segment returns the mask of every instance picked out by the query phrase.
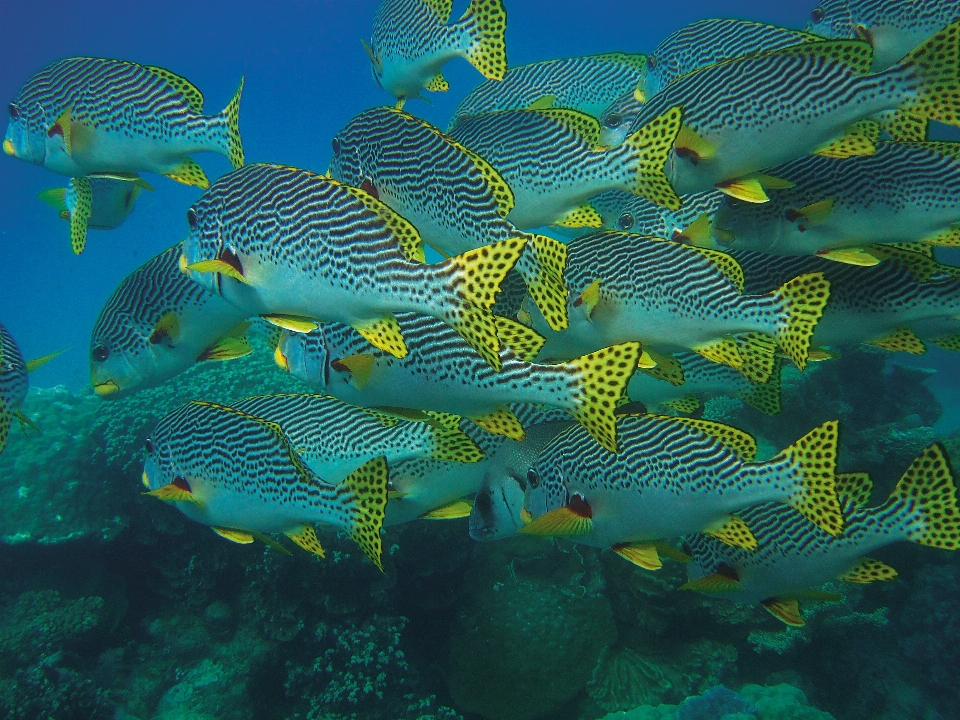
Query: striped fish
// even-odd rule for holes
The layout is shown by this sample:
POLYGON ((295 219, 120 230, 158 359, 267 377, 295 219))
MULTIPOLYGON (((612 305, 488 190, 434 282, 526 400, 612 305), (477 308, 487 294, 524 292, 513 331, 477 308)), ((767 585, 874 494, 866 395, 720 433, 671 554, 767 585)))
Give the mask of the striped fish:
POLYGON ((829 283, 818 272, 795 277, 766 295, 742 294, 742 272, 733 259, 723 253, 635 234, 609 231, 580 236, 569 243, 566 283, 570 291, 570 327, 562 332, 552 332, 531 304, 525 304, 535 330, 545 335, 546 341, 538 358, 559 359, 574 357, 622 342, 643 341, 645 349, 668 352, 689 349, 738 369, 753 382, 765 382, 773 369, 776 344, 801 368, 807 363, 809 340, 829 296, 829 283))
POLYGON ((960 18, 960 2, 956 0, 821 0, 813 10, 806 30, 831 38, 855 38, 867 41, 873 46, 875 55, 873 65, 874 71, 880 71, 892 65, 944 27, 960 18))
POLYGON ((323 553, 312 524, 323 523, 345 530, 381 570, 381 529, 387 497, 387 464, 382 456, 364 463, 338 485, 330 485, 311 471, 278 425, 226 406, 194 400, 161 418, 145 445, 148 454, 142 478, 150 496, 172 503, 190 519, 209 526, 228 539, 246 544, 262 534, 283 533, 305 549, 322 557, 323 553))
POLYGON ((524 240, 510 239, 431 265, 424 264, 423 245, 415 227, 369 193, 303 170, 258 163, 222 176, 187 213, 190 233, 184 243, 184 266, 195 280, 249 314, 260 314, 279 324, 300 330, 316 328, 318 321, 335 321, 350 325, 375 346, 401 358, 408 352, 393 311, 414 311, 437 317, 455 328, 493 367, 499 368, 499 342, 493 316, 489 311, 499 286, 523 250, 524 240))
POLYGON ((689 24, 669 35, 656 47, 649 57, 644 82, 636 89, 632 88, 626 91, 599 114, 602 127, 601 144, 612 146, 622 142, 645 101, 679 78, 699 69, 727 60, 823 39, 808 33, 739 19, 702 19, 689 24))
POLYGON ((472 0, 464 15, 456 23, 449 23, 453 0, 381 0, 374 16, 370 45, 363 44, 369 56, 374 77, 380 86, 398 100, 398 108, 408 99, 418 97, 423 89, 435 92, 445 92, 450 88, 440 69, 454 57, 463 57, 488 79, 499 80, 503 78, 507 68, 505 40, 506 13, 501 0, 472 0))
POLYGON ((558 109, 505 111, 464 117, 450 130, 450 137, 482 157, 497 170, 513 191, 514 205, 507 218, 520 229, 530 229, 551 224, 598 227, 599 219, 588 203, 591 198, 606 191, 621 190, 640 196, 660 205, 668 205, 675 195, 664 173, 664 167, 679 132, 682 107, 667 107, 634 131, 620 146, 610 149, 600 147, 600 126, 596 118, 576 110, 558 109))
POLYGON ((467 418, 492 433, 523 440, 523 426, 506 406, 515 403, 534 403, 562 409, 584 425, 605 448, 616 452, 613 408, 624 391, 640 355, 639 343, 628 343, 604 349, 569 362, 546 366, 528 362, 537 352, 543 339, 521 324, 501 317, 497 321, 505 348, 501 353, 501 369, 498 373, 457 334, 435 318, 405 312, 397 317, 410 354, 400 358, 372 349, 359 334, 344 325, 328 324, 309 334, 284 334, 276 353, 278 364, 321 391, 358 406, 407 408, 447 412, 467 418))
POLYGON ((448 257, 512 238, 521 238, 527 247, 516 266, 536 303, 555 330, 566 326, 566 290, 562 281, 566 247, 552 238, 521 232, 506 218, 513 208, 513 194, 509 186, 485 160, 467 150, 431 125, 402 111, 390 108, 373 108, 355 117, 332 139, 333 153, 329 173, 333 179, 368 191, 416 227, 424 243, 448 257))
POLYGON ((739 516, 751 529, 758 543, 754 551, 733 547, 701 534, 685 537, 685 543, 693 559, 688 566, 689 581, 683 588, 747 604, 759 603, 787 625, 804 625, 797 599, 825 599, 820 592, 810 591, 833 579, 860 584, 894 579, 897 571, 881 561, 865 557, 869 553, 896 542, 907 541, 948 550, 960 549, 960 509, 957 504, 955 482, 943 448, 938 443, 925 449, 905 473, 885 503, 876 507, 863 507, 871 492, 869 477, 864 474, 837 475, 837 488, 844 505, 845 524, 842 533, 835 536, 825 532, 785 505, 766 503, 740 511, 739 516))
POLYGON ((191 281, 178 268, 181 246, 176 245, 148 261, 122 281, 99 314, 92 333, 90 348, 91 383, 96 394, 105 398, 117 398, 159 385, 203 360, 224 360, 249 354, 250 348, 243 336, 247 314, 191 281))
POLYGON ((743 509, 762 502, 779 502, 793 507, 832 536, 839 533, 844 525, 834 484, 838 422, 830 421, 817 428, 770 460, 755 463, 756 441, 749 435, 729 426, 702 420, 645 415, 619 417, 617 424, 620 452, 615 458, 605 453, 578 425, 562 432, 543 449, 528 473, 525 506, 533 520, 520 531, 524 534, 567 537, 585 545, 610 548, 639 564, 658 564, 657 552, 650 544, 688 533, 690 527, 716 536, 728 543, 748 548, 757 546, 750 527, 736 516, 743 509))
POLYGON ((871 267, 843 264, 816 257, 782 257, 747 251, 731 253, 744 272, 744 291, 753 295, 767 292, 798 273, 822 273, 830 283, 830 300, 813 334, 813 347, 834 346, 841 347, 866 343, 892 350, 920 354, 926 351, 924 339, 948 349, 960 350, 960 280, 952 268, 933 265, 931 278, 919 281, 916 272, 892 259, 871 267))
POLYGON ((518 418, 528 433, 528 438, 521 442, 511 440, 501 435, 493 435, 464 419, 459 422, 460 429, 474 440, 484 453, 484 457, 480 462, 467 464, 429 459, 413 459, 394 464, 390 469, 390 499, 387 506, 385 525, 396 525, 422 518, 434 520, 462 518, 472 513, 471 502, 464 498, 478 492, 483 483, 500 475, 525 476, 530 458, 528 440, 539 432, 537 428, 546 423, 553 423, 565 419, 562 411, 546 409, 538 406, 517 404, 509 406, 510 411, 518 418))
POLYGON ((333 397, 307 394, 281 394, 252 397, 231 404, 234 409, 277 424, 308 466, 328 483, 337 484, 359 466, 378 457, 383 457, 391 468, 398 462, 415 458, 425 458, 461 463, 476 463, 484 457, 478 446, 457 427, 452 428, 438 422, 422 422, 349 405, 333 397))
MULTIPOLYGON (((757 173, 814 152, 843 156, 871 153, 876 149, 871 127, 865 128, 860 122, 881 112, 896 111, 913 120, 935 120, 960 125, 960 23, 956 22, 930 39, 892 68, 879 74, 869 74, 873 55, 870 44, 849 39, 814 42, 720 63, 683 76, 649 100, 635 119, 631 129, 640 128, 675 106, 682 106, 684 124, 665 170, 672 186, 681 195, 715 188, 744 200, 761 203, 767 200, 766 189, 789 186, 785 180, 757 173)), ((899 140, 898 121, 885 126, 899 140)), ((678 207, 681 201, 675 196, 667 207, 678 207)))
POLYGON ((4 449, 13 419, 18 420, 22 428, 26 426, 37 427, 22 412, 20 408, 27 395, 29 385, 28 374, 59 355, 61 351, 29 361, 25 361, 17 345, 9 331, 0 322, 0 453, 4 449))
POLYGON ((142 190, 154 191, 152 187, 139 176, 124 177, 107 175, 92 175, 92 176, 72 178, 66 188, 55 188, 40 193, 39 198, 58 211, 59 216, 70 223, 71 245, 75 254, 81 254, 85 248, 87 229, 114 229, 120 226, 133 211, 135 202, 142 190))
POLYGON ((660 363, 652 368, 642 367, 633 375, 627 389, 629 399, 651 409, 662 406, 681 413, 693 413, 700 409, 706 400, 720 396, 737 397, 766 414, 773 415, 781 411, 781 378, 782 362, 778 359, 770 376, 765 383, 753 383, 746 379, 741 373, 727 365, 718 364, 694 352, 682 352, 659 359, 660 363))
POLYGON ((727 248, 759 251, 779 255, 831 255, 830 250, 880 243, 905 243, 924 241, 930 244, 960 246, 960 142, 903 143, 879 142, 875 154, 844 159, 812 156, 793 161, 770 171, 795 186, 771 194, 769 202, 759 205, 727 197, 717 210, 712 226, 717 239, 727 248))
POLYGON ((710 240, 710 225, 717 208, 725 196, 720 192, 712 190, 683 197, 683 206, 677 210, 669 210, 647 200, 625 192, 608 192, 591 199, 590 204, 599 214, 602 220, 602 229, 628 231, 640 234, 696 244, 702 244, 710 240))
POLYGON ((523 509, 527 470, 533 465, 542 449, 557 435, 571 426, 571 422, 553 421, 526 427, 525 439, 521 442, 506 440, 491 458, 489 470, 485 473, 482 484, 475 497, 469 520, 469 534, 475 541, 488 541, 503 539, 514 536, 529 520, 523 509))
POLYGON ((31 78, 9 106, 10 119, 2 147, 7 154, 67 176, 76 177, 100 173, 156 172, 186 184, 207 188, 209 183, 201 167, 188 156, 200 152, 216 152, 228 158, 235 169, 244 163, 238 124, 241 87, 221 114, 213 116, 203 115, 203 96, 191 82, 165 69, 118 60, 80 57, 62 60, 50 65, 31 78))
POLYGON ((532 106, 563 108, 578 110, 596 117, 623 93, 631 93, 641 85, 646 73, 646 60, 645 55, 614 52, 595 55, 541 61, 510 68, 500 82, 489 80, 482 82, 461 101, 454 112, 450 128, 463 116, 503 110, 527 109, 532 106))

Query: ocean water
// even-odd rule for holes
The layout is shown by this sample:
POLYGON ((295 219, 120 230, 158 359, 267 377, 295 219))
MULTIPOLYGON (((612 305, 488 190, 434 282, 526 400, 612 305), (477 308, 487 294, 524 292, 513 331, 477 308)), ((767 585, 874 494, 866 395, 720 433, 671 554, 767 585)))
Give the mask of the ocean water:
MULTIPOLYGON (((385 574, 380 574, 344 536, 323 535, 327 559, 228 542, 141 492, 142 442, 162 413, 193 397, 227 402, 247 395, 305 389, 274 369, 265 350, 233 366, 202 367, 127 400, 105 403, 89 391, 89 332, 106 299, 125 275, 187 234, 186 211, 202 192, 154 175, 130 218, 115 231, 90 231, 84 254, 72 255, 67 225, 36 196, 66 179, 4 155, 0 160, 0 316, 27 359, 70 348, 30 376, 32 391, 23 409, 43 432, 13 430, 0 464, 0 716, 14 718, 421 720, 652 718, 720 720, 808 718, 937 720, 960 716, 960 565, 952 553, 901 542, 876 554, 900 572, 896 582, 828 587, 845 598, 835 603, 809 602, 805 629, 786 628, 763 610, 676 591, 687 577, 682 565, 671 561, 654 574, 611 554, 562 540, 516 539, 495 543, 472 542, 464 519, 398 525, 384 531, 385 574)), ((28 77, 56 59, 72 56, 119 58, 165 67, 190 79, 205 95, 207 113, 220 110, 245 78, 240 123, 246 159, 326 171, 333 135, 358 112, 393 100, 375 84, 360 39, 368 38, 376 1, 119 3, 8 2, 1 11, 0 98, 13 98, 28 77)), ((764 448, 784 447, 828 417, 842 421, 840 469, 870 471, 879 503, 921 449, 935 440, 960 453, 960 386, 957 354, 935 349, 920 358, 850 347, 837 360, 785 377, 784 411, 771 420, 737 402, 709 404, 707 414, 756 434, 764 448)), ((812 1, 720 0, 682 3, 506 0, 509 64, 611 51, 648 52, 669 33, 700 17, 735 17, 802 29, 812 1)), ((442 128, 458 101, 482 79, 465 61, 454 61, 443 69, 452 89, 405 108, 442 128)), ((231 169, 224 157, 196 156, 212 180, 231 169)))

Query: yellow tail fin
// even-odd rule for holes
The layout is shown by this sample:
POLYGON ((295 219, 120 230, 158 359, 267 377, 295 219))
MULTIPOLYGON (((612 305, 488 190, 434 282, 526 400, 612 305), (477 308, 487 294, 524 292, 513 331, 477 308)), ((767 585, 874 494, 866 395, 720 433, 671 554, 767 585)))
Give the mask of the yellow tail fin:
POLYGON ((799 475, 798 486, 788 501, 789 504, 827 533, 837 536, 843 529, 843 518, 835 481, 838 434, 838 421, 828 421, 801 438, 769 462, 775 463, 786 460, 791 463, 799 475))
POLYGON ((567 301, 567 289, 563 279, 567 255, 567 247, 555 239, 539 235, 528 235, 525 251, 516 264, 516 269, 523 278, 531 297, 552 329, 558 331, 566 329, 569 324, 567 301))
POLYGON ((234 96, 218 117, 223 121, 227 135, 226 140, 225 154, 234 169, 243 167, 245 159, 239 128, 239 110, 242 92, 244 85, 244 78, 241 78, 239 86, 234 96))
POLYGON ((482 74, 488 79, 502 80, 507 70, 506 43, 505 44, 506 12, 502 0, 472 0, 460 22, 470 23, 469 34, 472 41, 464 51, 464 57, 482 74))
POLYGON ((894 70, 914 71, 919 77, 922 84, 917 95, 902 106, 907 118, 914 121, 907 126, 915 126, 917 118, 933 119, 950 125, 960 125, 960 21, 955 21, 908 54, 894 70))
POLYGON ((950 550, 960 549, 960 509, 957 504, 957 490, 950 464, 943 446, 938 443, 927 447, 903 475, 886 504, 901 504, 912 507, 918 517, 908 531, 909 540, 923 545, 950 550))
POLYGON ((773 298, 783 304, 784 320, 776 334, 777 341, 784 352, 801 370, 805 367, 808 357, 811 339, 817 324, 822 316, 830 294, 830 283, 822 272, 816 272, 799 276, 787 282, 773 293, 773 298))
POLYGON ((636 368, 641 351, 640 343, 630 342, 603 349, 561 365, 580 376, 574 396, 576 406, 569 410, 576 420, 604 447, 611 452, 617 453, 615 409, 636 368))
POLYGON ((388 469, 386 459, 381 456, 367 462, 348 476, 342 483, 355 497, 353 512, 353 526, 350 532, 351 537, 372 562, 382 571, 382 541, 380 536, 387 500, 388 469))
POLYGON ((637 159, 637 174, 628 189, 633 193, 670 210, 676 210, 682 207, 682 201, 673 188, 665 173, 665 166, 681 129, 683 112, 681 107, 677 106, 669 110, 629 136, 622 145, 637 159))

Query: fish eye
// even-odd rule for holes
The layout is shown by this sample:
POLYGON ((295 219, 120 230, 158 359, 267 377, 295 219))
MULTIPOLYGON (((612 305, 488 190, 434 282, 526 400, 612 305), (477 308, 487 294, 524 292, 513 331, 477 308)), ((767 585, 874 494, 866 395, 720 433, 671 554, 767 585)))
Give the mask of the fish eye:
POLYGON ((341 143, 339 139, 335 137, 332 141, 332 150, 334 155, 339 155, 341 151, 341 143))
POLYGON ((144 447, 147 453, 152 455, 154 452, 154 447, 152 442, 150 438, 147 438, 144 443, 144 447))
POLYGON ((655 55, 650 55, 647 60, 647 69, 652 70, 657 67, 658 62, 655 55))
POLYGON ((610 129, 614 129, 620 126, 623 122, 623 118, 621 114, 617 113, 612 113, 607 115, 604 121, 604 125, 610 129))
POLYGON ((635 219, 633 215, 628 211, 624 211, 618 218, 618 224, 621 229, 625 231, 629 230, 633 227, 635 223, 635 219))
POLYGON ((21 111, 19 107, 16 103, 10 103, 8 106, 8 110, 10 117, 14 120, 18 120, 21 116, 21 111))
POLYGON ((187 212, 187 221, 189 226, 191 230, 195 230, 197 226, 198 222, 198 218, 196 213, 191 207, 187 212))
POLYGON ((541 480, 539 473, 535 470, 531 468, 527 474, 527 482, 530 488, 536 489, 539 485, 541 480))
POLYGON ((92 349, 91 354, 92 359, 97 362, 104 362, 110 355, 109 350, 104 344, 98 344, 92 349))
POLYGON ((817 8, 812 11, 810 18, 813 23, 819 23, 823 21, 824 17, 824 13, 822 9, 817 8))

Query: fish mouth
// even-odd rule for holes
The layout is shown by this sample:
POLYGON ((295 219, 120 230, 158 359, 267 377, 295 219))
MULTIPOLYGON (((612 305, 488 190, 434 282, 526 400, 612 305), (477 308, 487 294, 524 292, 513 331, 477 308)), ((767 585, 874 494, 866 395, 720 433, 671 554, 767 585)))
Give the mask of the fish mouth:
POLYGON ((16 151, 13 144, 9 139, 5 139, 2 144, 3 149, 4 153, 10 156, 16 156, 16 151))
POLYGON ((110 380, 100 383, 96 383, 93 385, 93 389, 96 394, 101 397, 110 397, 120 392, 120 389, 116 382, 110 380))

